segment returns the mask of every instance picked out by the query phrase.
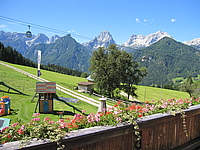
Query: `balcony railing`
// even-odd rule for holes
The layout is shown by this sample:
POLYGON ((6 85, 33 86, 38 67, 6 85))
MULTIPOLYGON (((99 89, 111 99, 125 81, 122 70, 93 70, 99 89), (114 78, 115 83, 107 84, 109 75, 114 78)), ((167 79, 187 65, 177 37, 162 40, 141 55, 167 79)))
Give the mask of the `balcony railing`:
MULTIPOLYGON (((136 147, 136 143, 140 143, 139 147, 143 150, 165 150, 177 149, 181 146, 191 141, 197 141, 196 144, 192 144, 197 146, 196 147, 200 146, 199 142, 196 139, 200 138, 200 104, 195 106, 191 106, 189 109, 185 110, 186 117, 184 118, 187 123, 183 123, 182 115, 178 112, 175 116, 168 114, 156 114, 140 118, 137 122, 139 127, 139 131, 141 136, 140 141, 136 141, 136 138, 134 126, 131 124, 127 124, 116 126, 103 126, 95 127, 74 131, 70 133, 61 141, 65 146, 64 150, 132 150, 136 147)), ((25 149, 34 150, 38 149, 43 150, 54 150, 57 148, 57 144, 48 142, 38 141, 32 141, 25 149)), ((19 149, 19 142, 11 142, 3 145, 0 149, 19 149)))

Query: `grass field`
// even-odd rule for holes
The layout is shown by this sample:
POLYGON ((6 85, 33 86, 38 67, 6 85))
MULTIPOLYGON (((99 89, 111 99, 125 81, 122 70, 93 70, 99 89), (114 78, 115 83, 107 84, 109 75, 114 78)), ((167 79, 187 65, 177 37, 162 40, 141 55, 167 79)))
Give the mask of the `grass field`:
MULTIPOLYGON (((11 109, 15 110, 16 111, 12 111, 12 115, 2 116, 12 120, 12 122, 16 122, 18 118, 19 119, 23 120, 21 121, 27 122, 31 119, 35 109, 36 105, 37 98, 35 98, 34 103, 31 103, 31 100, 35 92, 36 84, 37 80, 33 79, 29 77, 4 66, 0 65, 0 81, 1 81, 14 88, 26 94, 31 95, 29 96, 21 95, 3 92, 1 91, 8 91, 8 88, 1 85, 0 86, 0 97, 4 96, 6 95, 11 97, 11 109)), ((85 110, 87 107, 87 113, 96 113, 97 109, 97 107, 95 107, 89 104, 82 101, 77 102, 79 103, 69 103, 74 106, 78 109, 81 110, 85 110)), ((73 112, 73 109, 63 103, 58 101, 54 101, 54 110, 59 111, 66 111, 73 112)), ((55 120, 57 120, 60 118, 56 115, 50 114, 43 114, 42 113, 41 118, 48 116, 55 120)), ((71 96, 61 92, 57 90, 57 94, 58 96, 63 97, 72 98, 71 96)), ((52 79, 56 79, 56 83, 58 79, 60 74, 55 73, 54 76, 52 74, 52 79)), ((72 76, 65 76, 66 80, 62 82, 65 84, 65 81, 67 84, 67 80, 73 81, 71 80, 73 79, 68 79, 72 76)), ((74 117, 71 115, 67 115, 63 117, 74 117)), ((35 70, 33 69, 35 68, 31 68, 30 67, 30 72, 35 70)), ((79 78, 80 82, 82 80, 83 82, 84 78, 79 78)), ((44 77, 47 73, 43 72, 44 77)), ((12 90, 9 91, 15 93, 17 93, 12 90)), ((24 67, 26 70, 29 69, 29 68, 25 67, 24 67)), ((47 79, 51 81, 53 80, 47 79)))
POLYGON ((169 99, 173 98, 180 99, 189 98, 189 94, 186 92, 171 90, 160 88, 151 87, 145 86, 137 86, 138 90, 137 89, 138 99, 139 100, 143 102, 153 100, 158 101, 156 100, 165 99, 169 99))
MULTIPOLYGON (((13 124, 17 119, 21 119, 22 121, 27 122, 32 118, 32 115, 35 109, 36 103, 37 100, 35 98, 34 103, 31 103, 31 100, 35 92, 35 88, 37 80, 33 79, 29 77, 4 66, 0 65, 0 81, 4 82, 8 85, 12 87, 31 96, 29 96, 0 92, 0 97, 6 95, 11 97, 11 109, 15 109, 14 110, 11 115, 3 116, 6 118, 10 118, 13 124)), ((175 98, 179 99, 182 98, 189 98, 188 93, 184 92, 177 91, 157 88, 152 87, 138 86, 137 93, 139 97, 137 99, 141 101, 149 101, 153 99, 155 100, 175 98)), ((44 70, 41 70, 42 74, 42 78, 50 81, 54 81, 58 84, 65 87, 72 89, 75 85, 76 87, 78 82, 83 82, 87 80, 84 78, 76 77, 57 73, 44 70)), ((70 103, 78 109, 81 110, 87 110, 87 113, 96 113, 97 109, 98 108, 82 101, 77 102, 79 103, 70 103)), ((59 101, 54 101, 54 110, 59 111, 72 111, 72 108, 59 101)), ((20 69, 36 75, 38 69, 29 67, 23 66, 7 63, 7 64, 11 65, 20 69)), ((55 120, 59 119, 58 115, 48 114, 42 114, 41 117, 45 117, 48 116, 55 120)), ((57 95, 60 97, 65 97, 70 98, 72 97, 57 90, 57 95)), ((6 91, 9 89, 0 85, 0 90, 6 91)), ((72 117, 72 115, 67 115, 63 117, 72 117)), ((90 97, 95 98, 94 95, 90 97)), ((14 92, 11 89, 10 92, 14 92)), ((90 95, 84 94, 88 96, 90 95)))

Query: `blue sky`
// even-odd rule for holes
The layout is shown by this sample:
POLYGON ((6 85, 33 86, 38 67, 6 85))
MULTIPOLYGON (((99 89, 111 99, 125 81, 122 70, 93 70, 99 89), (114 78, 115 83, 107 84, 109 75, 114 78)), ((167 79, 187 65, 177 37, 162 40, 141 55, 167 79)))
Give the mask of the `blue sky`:
POLYGON ((63 36, 69 33, 80 43, 88 41, 99 35, 102 31, 106 30, 110 32, 117 44, 123 44, 129 39, 132 34, 141 35, 146 35, 160 31, 166 32, 172 36, 175 40, 183 42, 191 40, 195 38, 200 38, 200 1, 198 0, 47 0, 49 1, 43 0, 1 0, 0 19, 0 30, 7 32, 26 32, 28 29, 28 22, 31 26, 31 32, 35 35, 42 32, 48 36, 56 35, 63 36), (42 29, 38 29, 38 25, 43 26, 42 29), (18 23, 16 20, 23 21, 18 23), (10 19, 5 19, 5 17, 10 18, 10 19))

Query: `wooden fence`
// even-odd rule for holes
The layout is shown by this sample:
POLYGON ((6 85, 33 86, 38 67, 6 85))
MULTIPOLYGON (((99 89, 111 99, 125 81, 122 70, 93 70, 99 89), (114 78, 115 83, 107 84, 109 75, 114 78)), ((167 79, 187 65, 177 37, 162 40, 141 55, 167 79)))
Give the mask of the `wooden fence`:
MULTIPOLYGON (((183 119, 181 114, 176 114, 175 116, 168 114, 156 114, 149 116, 144 117, 138 120, 139 130, 138 130, 141 134, 140 145, 140 149, 145 150, 164 150, 178 149, 178 147, 196 139, 200 138, 200 105, 196 105, 191 107, 185 111, 187 116, 185 117, 186 123, 185 129, 184 129, 183 119)), ((65 146, 64 150, 132 150, 136 147, 135 134, 135 130, 133 124, 128 124, 115 127, 110 126, 106 127, 97 127, 79 130, 73 132, 68 135, 62 142, 65 146)), ((54 143, 46 143, 34 144, 34 142, 24 149, 34 150, 38 149, 43 150, 55 150, 58 146, 54 143)), ((9 148, 9 144, 2 147, 4 149, 9 148)), ((16 148, 16 144, 12 144, 10 147, 16 148)), ((200 143, 195 145, 200 146, 200 143)))
POLYGON ((144 150, 163 150, 165 149, 170 150, 180 146, 191 141, 200 137, 200 105, 196 106, 193 106, 189 109, 186 111, 186 115, 185 119, 186 119, 185 128, 184 130, 184 126, 183 119, 181 114, 176 114, 175 116, 166 114, 156 114, 151 116, 147 116, 146 119, 144 119, 138 122, 139 126, 140 126, 141 136, 141 149, 144 150))

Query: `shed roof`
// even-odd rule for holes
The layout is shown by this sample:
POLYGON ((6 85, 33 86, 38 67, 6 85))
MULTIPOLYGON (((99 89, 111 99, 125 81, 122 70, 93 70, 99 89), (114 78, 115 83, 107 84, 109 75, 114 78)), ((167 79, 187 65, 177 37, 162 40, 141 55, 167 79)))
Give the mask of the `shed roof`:
POLYGON ((89 82, 81 82, 76 84, 81 85, 85 85, 86 86, 93 85, 95 83, 89 82))

